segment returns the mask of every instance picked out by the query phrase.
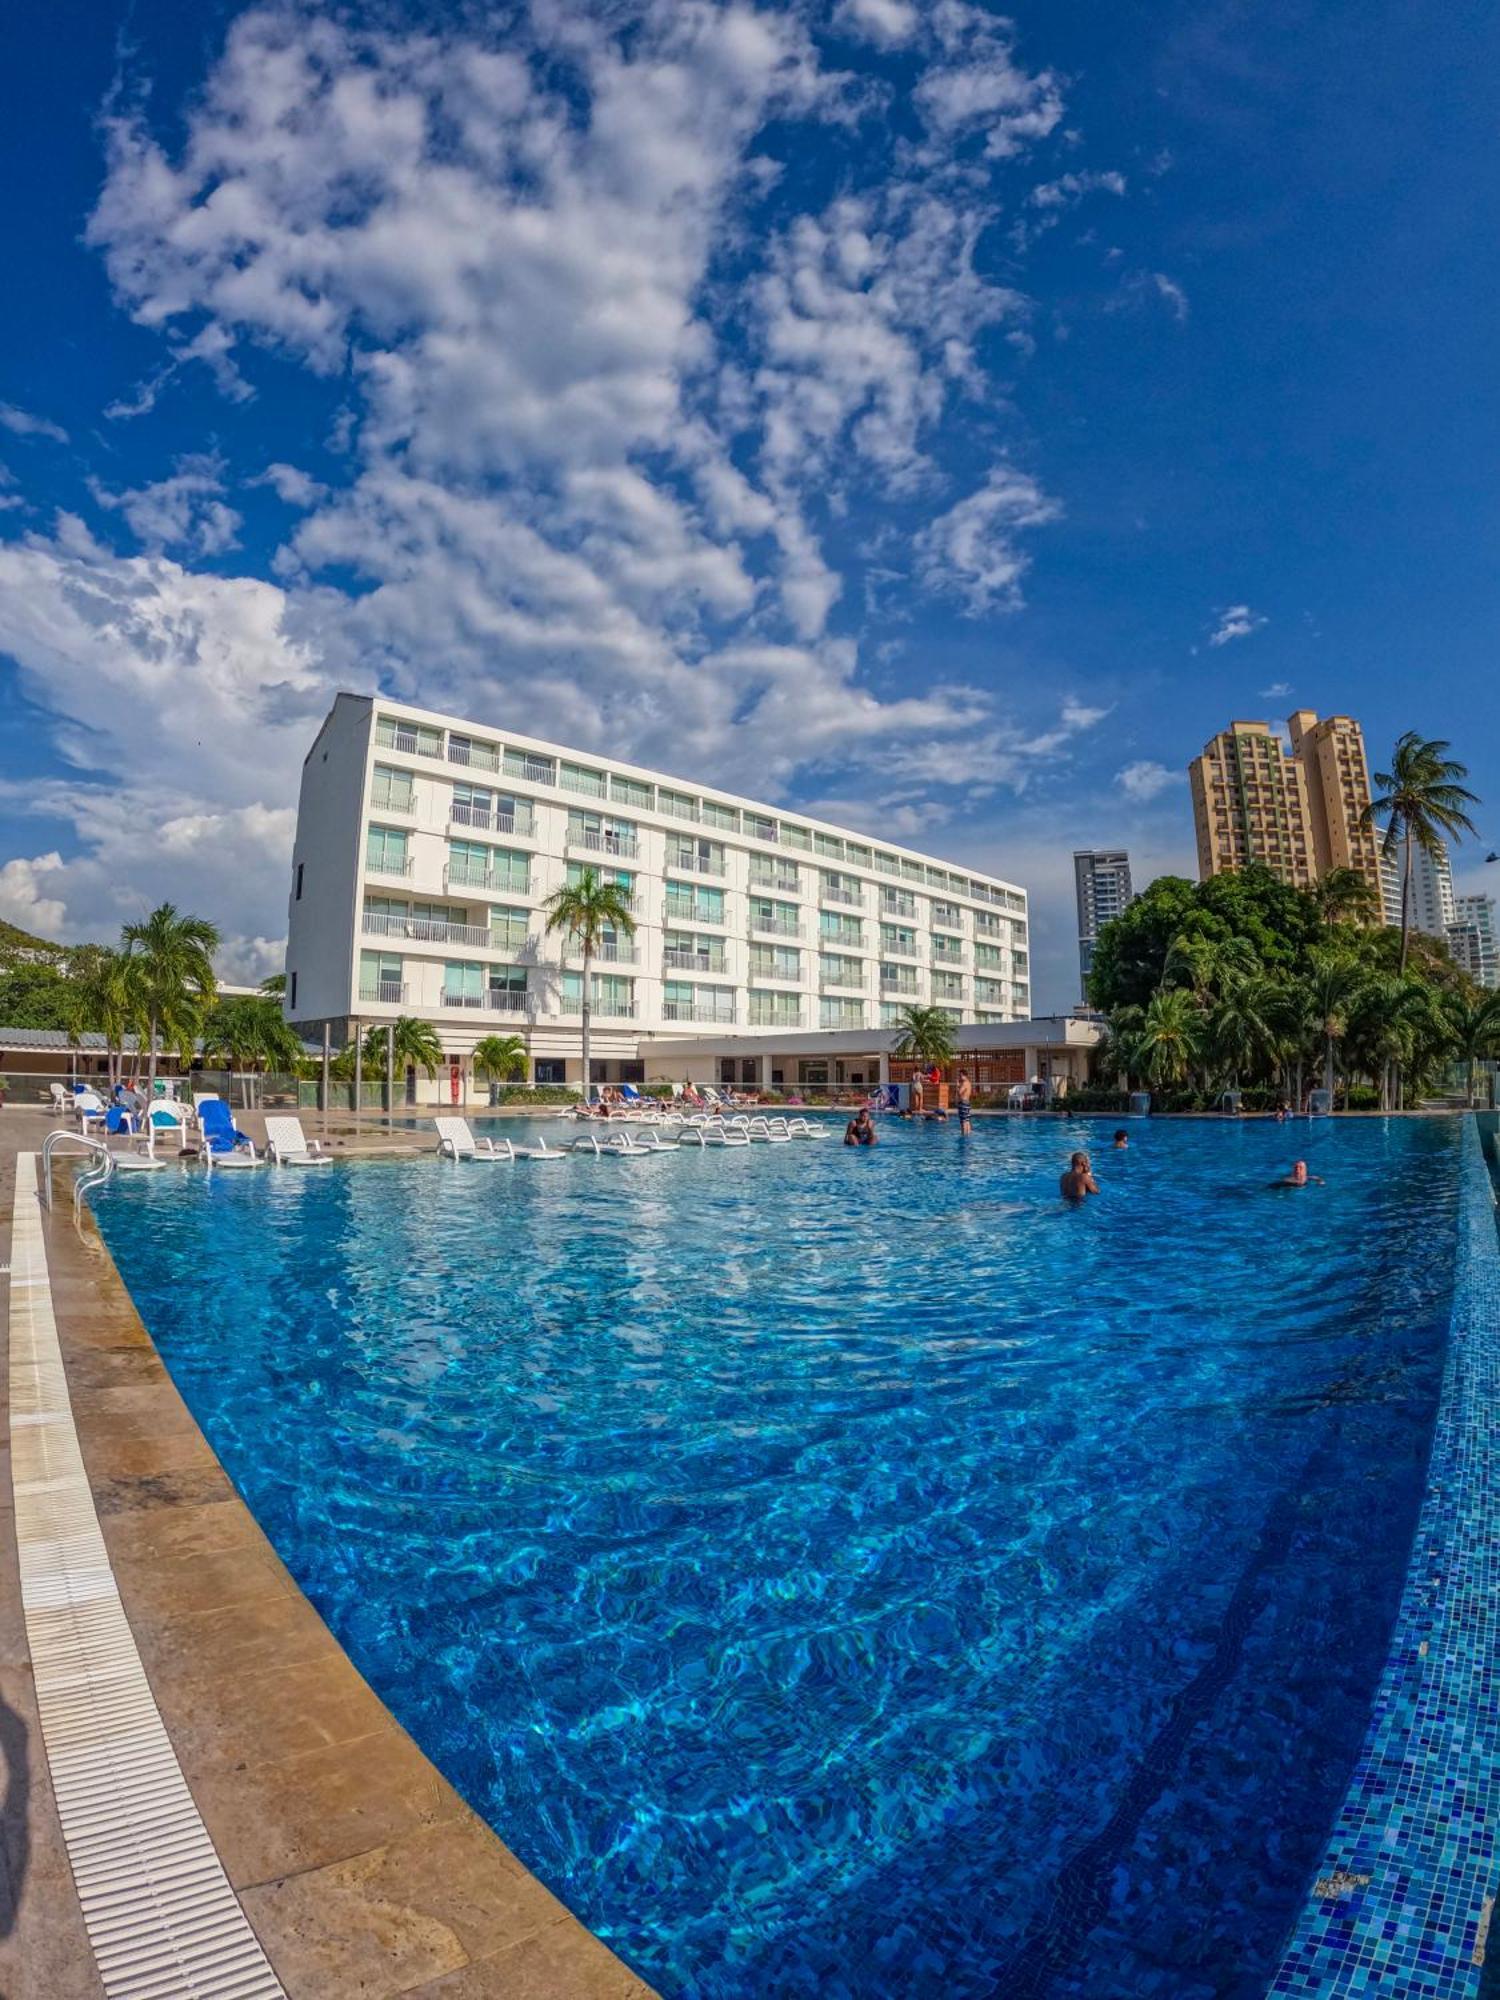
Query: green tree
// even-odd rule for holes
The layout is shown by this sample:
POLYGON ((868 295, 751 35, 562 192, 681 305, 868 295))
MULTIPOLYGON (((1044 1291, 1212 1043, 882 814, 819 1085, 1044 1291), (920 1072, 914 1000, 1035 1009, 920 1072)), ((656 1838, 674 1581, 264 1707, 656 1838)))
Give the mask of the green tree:
POLYGON ((269 976, 261 982, 258 989, 261 994, 280 998, 286 994, 287 978, 285 973, 281 972, 269 976))
POLYGON ((497 1100, 496 1081, 524 1081, 527 1075, 528 1057, 525 1041, 518 1035, 499 1036, 491 1035, 479 1040, 473 1052, 472 1061, 475 1072, 489 1079, 491 1105, 497 1100))
POLYGON ((1460 781, 1467 776, 1467 767, 1447 756, 1448 741, 1422 738, 1416 731, 1407 731, 1396 743, 1390 772, 1375 774, 1376 793, 1362 815, 1362 825, 1384 825, 1382 852, 1388 858, 1402 852, 1401 946, 1398 973, 1405 975, 1408 957, 1413 849, 1417 846, 1432 857, 1440 851, 1445 835, 1454 838, 1477 832, 1465 808, 1479 801, 1460 781))
POLYGON ((393 1024, 374 1025, 366 1035, 363 1047, 363 1072, 366 1077, 385 1075, 388 1061, 396 1074, 403 1075, 408 1067, 421 1069, 430 1080, 444 1059, 440 1038, 432 1025, 416 1017, 399 1016, 393 1024))
MULTIPOLYGON (((1197 913, 1197 886, 1181 877, 1159 877, 1128 905, 1120 917, 1103 926, 1096 942, 1088 983, 1090 1002, 1109 1015, 1124 1005, 1144 1008, 1161 984, 1169 949, 1197 913)), ((1221 925, 1211 925, 1212 936, 1228 935, 1221 925)))
POLYGON ((19 962, 0 967, 0 1022, 13 1027, 68 1031, 73 987, 52 964, 40 962, 19 962))
POLYGON ((897 1036, 890 1052, 899 1059, 912 1061, 925 1068, 946 1069, 955 1059, 956 1043, 953 1024, 945 1010, 939 1007, 908 1005, 901 1009, 897 1022, 897 1036))
POLYGON ((636 927, 627 891, 614 881, 603 880, 593 868, 583 868, 576 883, 567 884, 551 893, 544 903, 547 933, 562 932, 566 946, 580 951, 582 959, 581 1031, 584 1099, 589 1099, 591 1083, 592 960, 612 934, 633 938, 636 927))
POLYGON ((153 1088, 156 1076, 159 1038, 180 1047, 192 1041, 217 990, 212 958, 220 943, 219 929, 205 919, 180 915, 174 904, 161 903, 145 921, 123 926, 122 945, 131 976, 136 983, 148 1035, 148 1077, 153 1088))
POLYGON ((205 1054, 214 1059, 222 1058, 230 1074, 231 1100, 236 1070, 240 1073, 242 1103, 249 1104, 251 1075, 269 1070, 296 1074, 305 1054, 299 1037, 283 1017, 278 1002, 269 996, 237 996, 221 1001, 211 1010, 204 1029, 205 1054))
POLYGON ((1247 1075, 1252 1078, 1269 1069, 1277 1057, 1281 1036, 1281 988, 1267 975, 1257 970, 1227 981, 1207 1021, 1206 1046, 1234 1087, 1247 1075))
POLYGON ((1172 1088, 1187 1082, 1199 1053, 1203 1031, 1202 1015, 1188 990, 1168 987, 1154 995, 1144 1014, 1137 1046, 1142 1072, 1154 1088, 1172 1088))
POLYGON ((1367 878, 1357 869, 1336 866, 1318 880, 1311 893, 1321 921, 1330 927, 1343 923, 1373 924, 1381 921, 1382 911, 1381 899, 1367 878))
POLYGON ((65 1029, 77 1039, 88 1033, 99 1033, 105 1040, 108 1076, 111 1087, 123 1080, 126 1039, 132 1034, 144 1038, 146 1014, 138 980, 125 954, 101 948, 95 950, 81 974, 70 980, 65 1029))
POLYGON ((1466 1065, 1466 1104, 1473 1106, 1476 1063, 1481 1059, 1500 1058, 1500 992, 1491 992, 1475 1000, 1461 994, 1445 995, 1445 1007, 1451 1033, 1453 1054, 1466 1065))

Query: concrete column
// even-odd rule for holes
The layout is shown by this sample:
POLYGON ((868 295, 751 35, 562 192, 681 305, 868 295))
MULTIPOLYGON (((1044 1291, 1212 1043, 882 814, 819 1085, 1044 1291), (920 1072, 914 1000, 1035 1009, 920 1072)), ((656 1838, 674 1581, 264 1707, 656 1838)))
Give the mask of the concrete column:
POLYGON ((773 1058, 768 1054, 762 1053, 759 1058, 759 1080, 760 1088, 763 1092, 768 1091, 772 1088, 772 1070, 773 1058))

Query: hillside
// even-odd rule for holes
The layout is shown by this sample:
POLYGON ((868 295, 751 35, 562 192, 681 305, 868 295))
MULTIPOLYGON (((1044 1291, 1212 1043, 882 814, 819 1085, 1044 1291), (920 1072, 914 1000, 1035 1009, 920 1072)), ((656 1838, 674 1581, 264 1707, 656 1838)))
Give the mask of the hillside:
POLYGON ((37 937, 6 921, 0 919, 0 960, 11 962, 26 960, 33 962, 53 963, 65 959, 73 948, 37 937))

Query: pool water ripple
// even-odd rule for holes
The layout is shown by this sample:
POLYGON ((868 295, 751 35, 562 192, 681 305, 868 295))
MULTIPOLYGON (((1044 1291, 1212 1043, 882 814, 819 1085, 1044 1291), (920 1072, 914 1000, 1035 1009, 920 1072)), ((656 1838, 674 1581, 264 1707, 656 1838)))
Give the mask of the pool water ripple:
POLYGON ((364 1162, 314 1176, 142 1177, 99 1198, 100 1225, 167 1362, 233 1478, 353 1658, 437 1763, 570 1906, 667 1995, 1047 1995, 1049 2000, 1213 2000, 1263 1991, 1350 1773, 1400 1592, 1436 1402, 1451 1284, 1459 1152, 1454 1122, 1369 1120, 1315 1128, 1137 1124, 1127 1156, 1109 1155, 1098 1128, 982 1123, 973 1135, 892 1126, 874 1155, 827 1144, 549 1170, 364 1162), (1062 1155, 1091 1139, 1106 1192, 1079 1212, 1053 1197, 1062 1155), (1269 1192, 1294 1150, 1310 1151, 1327 1188, 1269 1192))

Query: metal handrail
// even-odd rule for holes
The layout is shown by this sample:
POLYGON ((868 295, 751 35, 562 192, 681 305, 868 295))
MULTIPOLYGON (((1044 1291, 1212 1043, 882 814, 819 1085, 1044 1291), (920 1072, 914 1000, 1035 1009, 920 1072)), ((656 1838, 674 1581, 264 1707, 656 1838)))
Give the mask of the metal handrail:
POLYGON ((75 1146, 93 1158, 94 1164, 84 1169, 75 1180, 73 1194, 75 1220, 78 1215, 83 1194, 108 1179, 115 1172, 115 1161, 105 1142, 63 1129, 47 1134, 43 1142, 40 1196, 44 1207, 50 1211, 52 1207, 51 1180, 51 1166, 54 1152, 65 1143, 75 1146))

